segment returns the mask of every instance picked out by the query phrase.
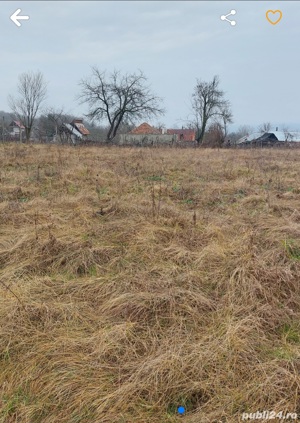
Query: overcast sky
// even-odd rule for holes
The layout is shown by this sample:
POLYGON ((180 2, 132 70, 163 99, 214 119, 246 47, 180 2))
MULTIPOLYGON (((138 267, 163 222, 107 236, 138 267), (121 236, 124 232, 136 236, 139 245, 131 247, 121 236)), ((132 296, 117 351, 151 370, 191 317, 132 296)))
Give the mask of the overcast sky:
POLYGON ((165 100, 166 115, 159 120, 169 127, 183 125, 190 112, 190 98, 197 78, 208 81, 219 74, 222 89, 226 92, 226 98, 231 102, 234 118, 234 129, 241 125, 258 125, 264 122, 270 122, 275 126, 287 125, 290 130, 300 130, 300 86, 299 82, 300 60, 299 48, 300 36, 300 3, 285 1, 264 2, 254 1, 227 2, 223 1, 131 1, 91 1, 31 1, 1 1, 0 20, 1 57, 0 76, 1 85, 0 110, 9 111, 7 96, 15 93, 19 73, 40 70, 48 83, 47 105, 58 108, 64 106, 65 110, 80 117, 87 112, 85 106, 79 106, 75 99, 80 90, 78 83, 82 77, 89 76, 91 66, 97 66, 102 70, 120 69, 125 72, 143 71, 149 79, 153 91, 165 100), (271 25, 264 16, 268 9, 281 9, 283 14, 282 20, 276 25, 271 25), (19 29, 8 17, 18 8, 22 8, 22 14, 30 15, 30 20, 23 22, 19 29), (227 22, 221 21, 220 16, 233 9, 238 12, 232 18, 238 23, 233 27, 227 22))

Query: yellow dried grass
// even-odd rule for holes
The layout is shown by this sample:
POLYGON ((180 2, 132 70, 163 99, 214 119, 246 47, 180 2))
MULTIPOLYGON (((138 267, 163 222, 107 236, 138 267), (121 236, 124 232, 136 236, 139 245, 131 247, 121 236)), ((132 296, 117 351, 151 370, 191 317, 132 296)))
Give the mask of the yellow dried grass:
POLYGON ((300 300, 300 220, 297 208, 300 182, 299 152, 284 150, 209 150, 85 148, 9 144, 0 146, 1 184, 0 215, 0 423, 88 423, 159 423, 240 422, 242 413, 263 410, 299 412, 300 300), (188 411, 182 419, 176 412, 177 405, 184 405, 188 411))

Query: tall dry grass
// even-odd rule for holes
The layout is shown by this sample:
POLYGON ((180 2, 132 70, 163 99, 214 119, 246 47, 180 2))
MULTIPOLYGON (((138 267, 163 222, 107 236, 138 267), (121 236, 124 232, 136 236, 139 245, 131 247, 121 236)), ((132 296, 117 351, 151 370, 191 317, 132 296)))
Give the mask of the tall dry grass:
POLYGON ((187 423, 240 422, 243 412, 262 410, 300 412, 299 398, 300 318, 300 151, 258 150, 238 151, 155 149, 80 148, 50 146, 22 146, 13 144, 0 146, 0 423, 172 423, 181 421, 187 423), (180 417, 176 411, 179 404, 186 407, 187 413, 180 417))

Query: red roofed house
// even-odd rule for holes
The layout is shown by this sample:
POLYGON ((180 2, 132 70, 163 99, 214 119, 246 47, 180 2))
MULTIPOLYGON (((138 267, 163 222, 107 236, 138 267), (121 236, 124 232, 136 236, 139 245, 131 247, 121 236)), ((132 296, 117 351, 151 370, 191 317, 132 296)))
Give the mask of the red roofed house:
POLYGON ((138 146, 147 145, 156 145, 160 144, 171 145, 177 140, 177 136, 175 135, 165 133, 161 130, 153 127, 147 123, 144 122, 139 126, 135 128, 127 134, 120 134, 120 144, 135 145, 140 145, 138 146))
POLYGON ((87 138, 90 134, 89 130, 85 127, 83 123, 83 119, 75 119, 70 123, 63 123, 59 129, 59 134, 54 136, 54 141, 58 141, 62 143, 70 143, 74 145, 83 143, 86 141, 91 141, 87 138))
POLYGON ((25 126, 19 121, 12 121, 9 125, 9 134, 10 136, 15 138, 22 139, 22 138, 25 133, 25 126))
POLYGON ((161 131, 151 126, 147 123, 143 123, 129 132, 130 134, 145 135, 155 135, 153 134, 160 135, 161 133, 161 131))

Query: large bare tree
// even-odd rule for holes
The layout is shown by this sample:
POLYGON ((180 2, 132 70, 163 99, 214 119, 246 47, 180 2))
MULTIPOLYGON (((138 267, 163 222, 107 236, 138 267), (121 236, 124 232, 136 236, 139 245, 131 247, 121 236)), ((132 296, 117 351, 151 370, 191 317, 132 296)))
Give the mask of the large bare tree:
POLYGON ((161 106, 162 100, 153 94, 147 82, 146 76, 141 72, 129 74, 123 74, 119 71, 115 71, 108 75, 105 71, 101 72, 97 67, 93 67, 91 76, 85 79, 81 80, 80 85, 82 89, 79 99, 81 104, 85 103, 89 106, 89 111, 87 117, 93 121, 97 120, 108 124, 108 129, 106 139, 109 143, 115 138, 122 124, 132 124, 138 120, 160 115, 165 112, 161 106))
POLYGON ((197 135, 196 139, 198 144, 202 143, 208 123, 213 119, 221 124, 225 133, 227 133, 227 124, 232 122, 232 114, 229 101, 224 99, 224 92, 219 87, 220 82, 218 76, 214 76, 212 81, 208 82, 197 80, 192 97, 192 106, 195 123, 197 130, 197 135))
POLYGON ((21 122, 24 125, 25 129, 26 142, 29 142, 35 119, 41 105, 46 98, 47 90, 47 86, 42 73, 38 71, 37 73, 31 72, 23 73, 19 76, 19 80, 17 88, 18 92, 18 97, 9 96, 8 99, 9 105, 13 113, 21 122))

